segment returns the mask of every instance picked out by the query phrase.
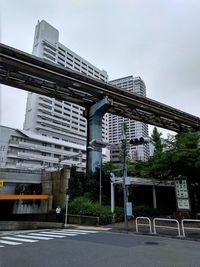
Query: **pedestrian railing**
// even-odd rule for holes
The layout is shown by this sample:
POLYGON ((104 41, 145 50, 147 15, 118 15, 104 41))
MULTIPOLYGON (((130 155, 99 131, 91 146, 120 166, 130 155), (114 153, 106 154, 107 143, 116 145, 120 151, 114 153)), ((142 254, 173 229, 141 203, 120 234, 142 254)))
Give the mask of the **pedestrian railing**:
POLYGON ((147 217, 137 217, 136 220, 136 232, 139 232, 138 229, 139 224, 141 226, 148 226, 149 228, 150 233, 152 233, 152 228, 150 219, 147 217), (138 223, 138 220, 146 220, 149 222, 147 223, 138 223))
POLYGON ((180 236, 180 228, 178 220, 174 219, 158 218, 154 218, 153 220, 153 224, 154 234, 157 234, 156 229, 156 227, 162 228, 173 229, 177 229, 178 233, 178 236, 180 236), (173 222, 177 224, 177 227, 172 226, 160 225, 161 224, 157 225, 156 226, 156 222, 157 222, 160 221, 173 222))
POLYGON ((185 237, 185 229, 196 230, 200 230, 200 228, 198 227, 189 227, 184 225, 185 222, 192 223, 200 223, 200 220, 190 219, 183 219, 181 223, 182 229, 183 237, 185 237))

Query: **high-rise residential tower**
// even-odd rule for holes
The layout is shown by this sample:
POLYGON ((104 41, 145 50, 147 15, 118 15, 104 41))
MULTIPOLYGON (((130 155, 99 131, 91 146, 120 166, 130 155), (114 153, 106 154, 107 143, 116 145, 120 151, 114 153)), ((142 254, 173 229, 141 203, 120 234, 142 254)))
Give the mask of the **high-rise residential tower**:
MULTIPOLYGON (((25 119, 24 126, 24 130, 29 130, 42 135, 57 139, 82 145, 86 143, 86 120, 83 116, 84 108, 72 103, 61 101, 33 93, 28 93, 25 119)), ((71 69, 82 73, 94 78, 104 81, 108 81, 108 76, 106 71, 97 68, 59 42, 59 31, 43 20, 36 25, 33 49, 33 55, 46 59, 63 67, 71 69)), ((104 141, 108 139, 107 125, 108 121, 108 115, 105 115, 103 120, 102 129, 102 137, 104 141)))
MULTIPOLYGON (((110 158, 113 162, 117 163, 121 162, 119 158, 121 147, 121 142, 120 137, 121 139, 122 130, 121 132, 123 122, 126 122, 128 130, 127 135, 128 140, 135 138, 144 137, 148 137, 148 125, 144 123, 132 120, 115 115, 109 114, 109 142, 111 145, 110 158)), ((110 82, 111 84, 119 87, 128 91, 138 94, 142 96, 146 96, 146 88, 145 84, 140 77, 129 76, 111 81, 110 82)), ((130 145, 129 148, 129 155, 132 160, 140 160, 144 161, 148 159, 149 155, 149 144, 136 146, 130 145)))

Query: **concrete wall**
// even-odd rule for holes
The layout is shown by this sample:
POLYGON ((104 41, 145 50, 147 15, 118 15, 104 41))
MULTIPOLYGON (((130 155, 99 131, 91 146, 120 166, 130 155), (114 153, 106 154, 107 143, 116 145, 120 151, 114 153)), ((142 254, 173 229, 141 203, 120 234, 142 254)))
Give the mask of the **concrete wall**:
POLYGON ((66 196, 66 192, 67 192, 70 175, 70 169, 64 168, 59 172, 60 171, 48 173, 43 173, 42 180, 43 195, 44 194, 48 194, 49 196, 49 202, 48 211, 54 209, 58 206, 62 207, 60 208, 65 208, 66 196))

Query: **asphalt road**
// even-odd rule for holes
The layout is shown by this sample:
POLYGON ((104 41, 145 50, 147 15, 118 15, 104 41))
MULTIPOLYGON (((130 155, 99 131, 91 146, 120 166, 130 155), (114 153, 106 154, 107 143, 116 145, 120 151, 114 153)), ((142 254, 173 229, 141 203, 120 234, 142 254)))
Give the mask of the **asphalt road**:
POLYGON ((95 267, 120 267, 133 266, 174 267, 196 267, 200 266, 200 242, 166 238, 146 236, 142 236, 131 234, 124 234, 107 232, 71 230, 50 230, 33 231, 31 233, 21 231, 21 233, 4 235, 0 237, 0 267, 61 267, 65 266, 70 267, 84 267, 88 266, 95 267))

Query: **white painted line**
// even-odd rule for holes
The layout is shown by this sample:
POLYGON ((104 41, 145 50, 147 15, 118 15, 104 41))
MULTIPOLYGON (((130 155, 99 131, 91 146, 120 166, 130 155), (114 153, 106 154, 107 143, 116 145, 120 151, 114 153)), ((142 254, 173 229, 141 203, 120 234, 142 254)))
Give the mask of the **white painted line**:
POLYGON ((30 236, 33 234, 28 234, 27 236, 25 235, 15 235, 18 237, 22 237, 27 238, 28 237, 29 238, 41 240, 50 240, 53 238, 44 237, 34 236, 30 236))
POLYGON ((13 245, 19 245, 23 243, 13 242, 4 240, 0 240, 0 243, 4 244, 13 245))
POLYGON ((86 235, 89 233, 81 232, 67 231, 59 231, 60 234, 68 234, 81 235, 86 235))
POLYGON ((76 236, 79 234, 75 233, 71 233, 57 232, 52 232, 49 234, 51 234, 55 235, 53 234, 57 235, 62 234, 60 235, 69 236, 76 236))
POLYGON ((60 230, 63 231, 69 231, 73 232, 71 231, 79 233, 81 232, 86 233, 98 233, 98 231, 82 230, 77 230, 71 229, 67 229, 65 230, 60 230))
POLYGON ((62 233, 58 233, 53 231, 49 232, 51 231, 47 232, 40 232, 43 234, 47 234, 50 235, 48 234, 55 236, 53 235, 58 236, 63 236, 66 234, 62 233))
POLYGON ((0 249, 1 248, 5 246, 0 245, 0 249))
POLYGON ((40 233, 32 233, 31 235, 45 237, 55 237, 62 238, 66 236, 61 235, 63 236, 59 235, 55 235, 40 233))
POLYGON ((2 237, 2 239, 10 240, 13 241, 28 242, 32 243, 35 242, 39 242, 37 240, 33 240, 21 238, 15 237, 2 237))

